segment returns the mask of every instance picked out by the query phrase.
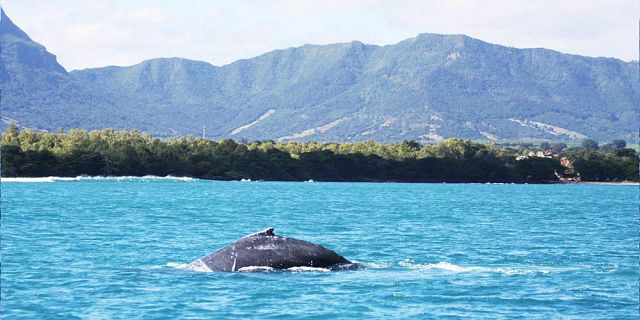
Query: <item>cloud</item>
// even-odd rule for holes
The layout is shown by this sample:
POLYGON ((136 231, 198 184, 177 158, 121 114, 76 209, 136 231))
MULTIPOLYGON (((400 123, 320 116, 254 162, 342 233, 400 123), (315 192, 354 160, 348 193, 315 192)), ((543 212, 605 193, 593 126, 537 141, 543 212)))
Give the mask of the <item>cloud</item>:
POLYGON ((356 40, 376 44, 391 44, 424 32, 469 35, 489 42, 516 47, 544 47, 564 52, 593 56, 617 57, 626 60, 637 59, 639 5, 635 0, 574 0, 552 1, 500 0, 487 1, 461 0, 438 1, 406 0, 401 2, 388 0, 358 0, 348 1, 326 0, 237 1, 227 0, 158 1, 148 0, 133 1, 69 0, 46 1, 28 0, 5 0, 3 4, 9 16, 35 40, 43 44, 58 57, 61 64, 70 69, 115 65, 131 65, 150 58, 175 56, 206 61, 219 65, 261 54, 271 50, 310 43, 323 44, 356 40))

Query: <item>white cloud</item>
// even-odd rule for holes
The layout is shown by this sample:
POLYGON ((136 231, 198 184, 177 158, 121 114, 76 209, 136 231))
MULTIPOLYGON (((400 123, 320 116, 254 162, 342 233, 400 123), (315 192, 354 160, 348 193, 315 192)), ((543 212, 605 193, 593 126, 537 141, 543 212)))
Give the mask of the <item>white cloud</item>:
POLYGON ((575 0, 553 1, 500 0, 484 1, 463 0, 433 1, 405 0, 400 2, 388 0, 352 1, 309 0, 305 1, 288 0, 274 1, 249 0, 240 2, 229 0, 158 1, 148 0, 135 1, 67 0, 47 1, 27 0, 5 0, 3 4, 9 16, 35 40, 46 46, 69 69, 115 65, 131 65, 150 58, 175 56, 206 61, 219 65, 261 54, 271 50, 310 43, 321 44, 358 40, 376 44, 391 44, 424 32, 456 34, 466 34, 489 42, 516 47, 544 47, 564 52, 593 56, 617 57, 626 60, 637 59, 639 5, 636 0, 575 0))

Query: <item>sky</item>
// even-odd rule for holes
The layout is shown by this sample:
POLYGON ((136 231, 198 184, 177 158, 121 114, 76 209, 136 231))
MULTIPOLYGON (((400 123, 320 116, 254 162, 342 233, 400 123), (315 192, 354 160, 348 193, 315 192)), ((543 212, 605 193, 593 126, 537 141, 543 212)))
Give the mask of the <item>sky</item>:
POLYGON ((67 70, 114 65, 124 66, 159 57, 178 57, 206 61, 215 65, 224 65, 239 59, 254 57, 272 50, 311 44, 327 44, 357 40, 371 44, 383 45, 396 43, 423 33, 464 34, 492 43, 521 48, 543 47, 567 53, 598 57, 613 57, 628 61, 638 59, 638 20, 640 16, 640 0, 420 0, 353 0, 349 1, 327 0, 113 0, 3 0, 2 6, 10 18, 34 40, 45 46, 67 70))

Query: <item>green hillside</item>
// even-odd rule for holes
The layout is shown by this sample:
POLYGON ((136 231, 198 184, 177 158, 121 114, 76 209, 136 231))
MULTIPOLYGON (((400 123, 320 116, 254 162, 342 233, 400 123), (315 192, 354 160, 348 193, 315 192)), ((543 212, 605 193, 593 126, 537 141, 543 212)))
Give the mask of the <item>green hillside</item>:
POLYGON ((423 34, 393 45, 377 46, 355 42, 320 46, 312 45, 273 51, 257 57, 219 66, 197 61, 175 58, 152 59, 130 67, 108 67, 66 72, 44 48, 33 41, 3 14, 0 22, 2 111, 3 126, 13 121, 20 126, 49 131, 65 128, 99 129, 109 127, 120 129, 138 129, 162 137, 201 135, 205 126, 207 138, 228 138, 252 140, 385 141, 417 140, 423 142, 436 142, 449 137, 491 140, 537 139, 567 141, 588 138, 603 141, 622 139, 637 144, 639 88, 637 63, 607 58, 595 58, 564 54, 546 49, 518 49, 491 44, 462 35, 423 34))

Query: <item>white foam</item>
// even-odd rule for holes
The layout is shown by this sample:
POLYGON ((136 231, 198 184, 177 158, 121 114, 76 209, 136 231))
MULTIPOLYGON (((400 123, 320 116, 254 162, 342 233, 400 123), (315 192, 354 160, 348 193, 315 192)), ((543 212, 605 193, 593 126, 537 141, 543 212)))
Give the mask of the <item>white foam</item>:
MULTIPOLYGON (((371 269, 385 269, 389 267, 390 265, 389 263, 383 262, 381 263, 365 263, 363 264, 366 268, 371 269)), ((355 261, 353 261, 351 262, 357 263, 359 263, 355 261)))
POLYGON ((12 178, 8 177, 2 177, 1 179, 0 177, 0 181, 4 183, 16 183, 20 182, 33 183, 41 183, 45 182, 49 183, 51 182, 55 182, 55 180, 50 178, 51 177, 39 177, 37 178, 19 177, 12 178))
POLYGON ((438 270, 457 273, 471 272, 484 273, 498 273, 506 275, 522 275, 538 273, 547 274, 553 272, 560 272, 574 270, 571 268, 558 268, 537 266, 531 267, 495 267, 473 266, 459 266, 445 261, 436 263, 420 264, 413 263, 408 260, 406 260, 399 263, 399 265, 410 269, 422 271, 438 270))
MULTIPOLYGON (((235 272, 275 272, 279 271, 299 273, 304 272, 329 272, 332 270, 325 268, 311 267, 303 266, 297 267, 293 267, 281 270, 266 266, 248 266, 240 268, 235 272)), ((168 262, 165 266, 177 269, 183 270, 187 270, 199 272, 213 272, 211 269, 199 260, 192 263, 186 263, 168 262)))
POLYGON ((159 265, 154 265, 150 266, 141 266, 143 267, 135 266, 129 266, 126 268, 131 269, 150 270, 158 270, 163 268, 163 266, 159 265))
POLYGON ((243 267, 237 270, 237 272, 273 272, 277 270, 273 268, 265 266, 246 266, 248 267, 243 267))
POLYGON ((47 182, 70 181, 95 180, 103 180, 126 181, 133 181, 137 180, 141 181, 158 180, 192 181, 197 180, 197 179, 189 177, 180 177, 168 175, 164 177, 158 176, 149 175, 145 176, 88 176, 66 177, 58 177, 54 176, 44 177, 4 177, 0 178, 0 182, 13 182, 36 183, 47 182))
POLYGON ((300 266, 298 267, 293 267, 285 269, 284 268, 285 271, 294 272, 329 272, 332 270, 325 268, 312 267, 304 266, 300 266))
POLYGON ((198 179, 190 177, 183 177, 167 175, 168 176, 162 177, 158 177, 161 179, 177 180, 182 181, 191 181, 198 180, 198 179))
POLYGON ((169 262, 165 264, 167 265, 165 266, 170 267, 178 269, 188 269, 190 264, 184 263, 169 262))
POLYGON ((213 271, 200 260, 188 264, 186 263, 182 263, 168 262, 165 266, 183 270, 189 270, 199 272, 211 272, 213 271))

